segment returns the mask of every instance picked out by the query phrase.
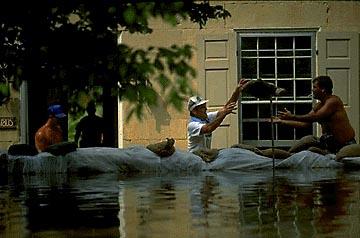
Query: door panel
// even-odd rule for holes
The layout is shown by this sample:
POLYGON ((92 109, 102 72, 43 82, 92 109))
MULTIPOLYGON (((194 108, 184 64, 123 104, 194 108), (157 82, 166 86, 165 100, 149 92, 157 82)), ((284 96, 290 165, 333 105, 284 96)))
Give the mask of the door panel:
MULTIPOLYGON (((232 93, 237 83, 236 74, 236 66, 235 33, 231 34, 203 36, 199 39, 199 48, 198 62, 199 60, 198 75, 199 80, 198 82, 199 94, 203 97, 209 100, 208 105, 208 111, 212 111, 217 110, 223 106, 231 96, 232 93)), ((225 148, 237 143, 238 133, 238 118, 237 114, 231 114, 223 121, 222 125, 213 132, 212 148, 225 148)))
POLYGON ((227 99, 228 98, 226 93, 214 93, 217 92, 227 92, 227 84, 226 80, 223 80, 228 78, 227 71, 228 70, 208 70, 206 73, 205 83, 206 87, 205 92, 206 98, 211 101, 209 101, 209 105, 213 107, 219 106, 223 106, 227 99))
POLYGON ((327 75, 332 78, 334 85, 334 94, 339 96, 343 101, 351 123, 355 130, 357 141, 359 140, 359 83, 359 34, 354 32, 338 32, 336 33, 319 33, 318 38, 318 43, 319 71, 319 75, 327 75))

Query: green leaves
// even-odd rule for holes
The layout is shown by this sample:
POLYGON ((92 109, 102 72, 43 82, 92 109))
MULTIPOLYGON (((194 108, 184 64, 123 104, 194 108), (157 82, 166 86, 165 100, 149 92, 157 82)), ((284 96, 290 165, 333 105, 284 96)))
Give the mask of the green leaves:
POLYGON ((201 29, 204 27, 209 19, 215 19, 231 17, 231 14, 221 6, 219 5, 215 6, 211 6, 209 2, 211 1, 203 1, 202 3, 196 4, 192 4, 191 8, 192 8, 190 12, 189 11, 190 20, 195 23, 198 23, 201 29))
MULTIPOLYGON (((11 80, 13 86, 19 86, 21 80, 28 80, 31 85, 31 80, 46 79, 49 86, 65 85, 69 90, 69 98, 71 106, 70 113, 77 113, 83 106, 84 95, 89 95, 99 102, 105 97, 113 97, 118 96, 121 100, 130 102, 132 106, 130 116, 135 115, 141 119, 145 106, 155 106, 160 96, 167 104, 181 110, 183 101, 192 94, 191 81, 196 75, 196 71, 189 63, 193 55, 194 48, 189 45, 173 45, 169 47, 150 47, 146 49, 134 49, 124 45, 117 45, 119 33, 123 31, 140 34, 149 34, 153 32, 148 22, 154 18, 159 18, 174 27, 183 20, 188 18, 202 29, 209 19, 225 18, 231 15, 221 6, 211 6, 208 1, 180 1, 170 2, 158 1, 148 2, 109 0, 105 1, 69 0, 60 0, 56 1, 28 1, 22 2, 21 6, 14 0, 0 7, 0 77, 11 80), (91 93, 98 87, 106 88, 107 96, 100 93, 91 93)), ((0 91, 4 96, 7 91, 6 86, 1 86, 0 91)))
POLYGON ((158 97, 162 97, 167 104, 172 106, 181 111, 182 103, 189 95, 193 93, 190 84, 191 80, 196 76, 196 71, 187 62, 192 56, 193 47, 186 45, 182 47, 174 45, 168 49, 164 48, 149 47, 147 50, 134 49, 122 44, 119 48, 121 57, 126 64, 121 65, 119 69, 120 77, 118 86, 120 99, 123 101, 128 101, 132 103, 130 108, 131 115, 135 115, 140 119, 142 118, 144 105, 152 106, 156 106, 158 97))
POLYGON ((126 23, 126 24, 131 25, 135 23, 133 22, 137 22, 136 21, 137 16, 135 8, 131 6, 129 6, 129 7, 125 9, 123 13, 124 19, 126 23))
POLYGON ((8 83, 7 82, 2 80, 1 82, 0 80, 0 106, 10 98, 10 87, 8 83))

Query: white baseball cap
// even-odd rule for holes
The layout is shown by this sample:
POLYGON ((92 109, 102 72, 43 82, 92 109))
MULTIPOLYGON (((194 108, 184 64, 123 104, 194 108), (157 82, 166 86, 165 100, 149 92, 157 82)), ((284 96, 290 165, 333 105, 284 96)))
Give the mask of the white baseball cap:
POLYGON ((189 99, 188 104, 188 110, 191 111, 195 108, 208 102, 210 100, 205 100, 202 98, 198 96, 193 96, 189 99))

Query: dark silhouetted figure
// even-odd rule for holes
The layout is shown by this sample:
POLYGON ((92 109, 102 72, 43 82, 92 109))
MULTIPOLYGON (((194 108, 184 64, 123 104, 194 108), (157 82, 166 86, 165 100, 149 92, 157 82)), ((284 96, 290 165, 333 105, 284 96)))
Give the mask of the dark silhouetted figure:
POLYGON ((75 129, 76 131, 75 138, 75 142, 77 145, 80 137, 81 135, 81 141, 80 139, 79 147, 83 148, 88 147, 98 147, 102 146, 104 129, 103 119, 95 114, 96 110, 95 103, 92 101, 88 103, 86 110, 88 115, 82 118, 77 125, 75 129))

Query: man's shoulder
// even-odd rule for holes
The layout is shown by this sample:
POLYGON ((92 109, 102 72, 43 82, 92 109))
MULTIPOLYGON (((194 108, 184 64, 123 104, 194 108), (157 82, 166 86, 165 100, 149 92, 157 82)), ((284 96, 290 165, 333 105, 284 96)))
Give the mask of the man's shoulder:
POLYGON ((77 125, 79 127, 84 125, 88 123, 89 119, 89 116, 83 116, 85 117, 81 118, 77 125))
POLYGON ((343 106, 343 102, 339 96, 335 95, 332 95, 328 98, 327 103, 334 105, 336 105, 343 106))

